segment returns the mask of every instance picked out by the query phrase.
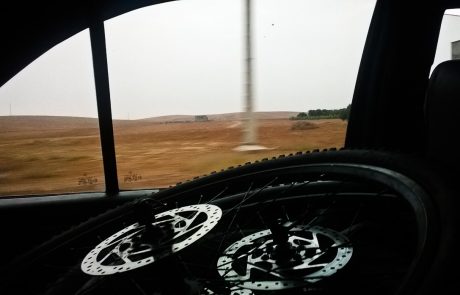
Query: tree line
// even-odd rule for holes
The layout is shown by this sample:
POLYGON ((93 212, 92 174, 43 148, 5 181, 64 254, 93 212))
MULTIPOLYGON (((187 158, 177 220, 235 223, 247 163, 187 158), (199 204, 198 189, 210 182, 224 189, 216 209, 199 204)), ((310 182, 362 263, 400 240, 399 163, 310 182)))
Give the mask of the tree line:
POLYGON ((304 120, 327 119, 337 119, 348 120, 350 112, 351 107, 350 103, 346 108, 338 109, 334 109, 330 110, 326 109, 320 109, 310 110, 307 112, 302 112, 298 113, 295 117, 292 117, 289 119, 294 120, 304 120))

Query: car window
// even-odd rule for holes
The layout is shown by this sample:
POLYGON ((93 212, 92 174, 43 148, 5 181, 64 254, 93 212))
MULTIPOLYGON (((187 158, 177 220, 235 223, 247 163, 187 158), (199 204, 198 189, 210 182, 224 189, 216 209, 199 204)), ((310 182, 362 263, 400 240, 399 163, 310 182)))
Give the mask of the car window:
POLYGON ((433 69, 441 62, 453 59, 460 59, 460 9, 450 9, 445 11, 443 18, 439 37, 437 46, 435 59, 432 68, 433 69))
POLYGON ((45 194, 90 191, 100 191, 104 189, 100 143, 89 37, 89 33, 86 29, 51 49, 28 66, 0 88, 0 196, 11 195, 45 194))
POLYGON ((347 124, 346 117, 350 105, 359 64, 375 2, 371 0, 286 1, 276 0, 253 1, 251 18, 252 30, 252 74, 253 105, 257 135, 249 151, 238 151, 245 142, 245 105, 246 61, 245 1, 225 0, 191 0, 165 3, 137 10, 109 20, 105 22, 111 95, 119 179, 121 189, 168 186, 225 167, 234 166, 258 159, 309 150, 343 146, 347 124))

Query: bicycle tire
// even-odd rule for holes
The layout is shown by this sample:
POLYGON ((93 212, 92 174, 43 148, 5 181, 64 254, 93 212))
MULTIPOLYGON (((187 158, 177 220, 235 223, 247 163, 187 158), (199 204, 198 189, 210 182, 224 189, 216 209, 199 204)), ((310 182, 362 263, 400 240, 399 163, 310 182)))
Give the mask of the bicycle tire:
MULTIPOLYGON (((244 290, 258 294, 295 294, 305 292, 327 294, 340 290, 352 290, 357 294, 416 294, 427 291, 435 285, 444 261, 449 254, 446 232, 452 233, 452 194, 442 180, 429 168, 408 156, 385 152, 362 150, 343 150, 301 154, 262 161, 233 168, 183 183, 154 195, 156 202, 167 203, 165 209, 201 203, 215 204, 223 209, 224 217, 215 228, 197 243, 168 258, 138 270, 100 278, 95 281, 109 281, 116 286, 111 292, 125 290, 118 283, 153 273, 160 274, 161 279, 154 280, 152 290, 158 288, 165 294, 178 294, 179 287, 182 292, 211 292, 208 294, 246 294, 244 290), (400 267, 404 269, 403 274, 399 273, 390 278, 375 275, 366 285, 362 280, 353 280, 353 276, 367 263, 365 257, 373 253, 372 249, 354 250, 350 262, 341 269, 315 283, 304 279, 298 287, 263 291, 253 283, 248 290, 239 283, 231 282, 220 276, 216 262, 224 250, 239 240, 235 237, 229 237, 238 231, 242 231, 240 239, 262 231, 261 223, 254 225, 254 212, 267 216, 280 215, 280 205, 289 207, 291 219, 302 218, 306 207, 318 212, 332 205, 335 216, 314 216, 321 219, 321 224, 335 233, 339 232, 339 223, 352 217, 346 209, 351 206, 364 206, 366 218, 363 223, 377 223, 368 230, 366 240, 376 249, 386 251, 371 241, 376 238, 376 229, 400 239, 408 238, 390 251, 375 254, 376 261, 386 260, 386 264, 381 262, 380 268, 390 267, 410 256, 400 267), (206 243, 217 244, 218 248, 213 258, 200 248, 206 243), (398 213, 390 220, 378 206, 384 205, 398 213), (175 287, 161 282, 171 277, 172 272, 178 279, 175 287), (204 261, 208 269, 193 269, 197 261, 204 261), (232 223, 235 219, 252 226, 236 226, 232 223), (263 205, 268 213, 252 210, 263 205), (233 209, 237 208, 238 213, 228 216, 233 209), (191 279, 194 283, 185 283, 184 278, 191 279), (193 268, 191 275, 184 268, 193 268), (387 260, 394 254, 397 259, 387 260), (282 191, 285 195, 279 196, 282 191)), ((23 261, 34 261, 26 267, 18 266, 18 272, 45 269, 44 264, 60 260, 55 257, 66 257, 70 248, 76 248, 89 243, 94 247, 94 236, 102 234, 108 235, 123 226, 118 219, 121 215, 125 223, 135 222, 136 202, 100 215, 95 220, 80 225, 62 234, 46 244, 39 247, 31 254, 24 256, 23 261), (37 258, 37 253, 45 254, 37 258)), ((95 278, 82 273, 79 267, 83 252, 76 251, 70 260, 77 263, 77 267, 70 267, 72 271, 56 272, 53 278, 31 280, 29 291, 45 294, 78 294, 82 292, 81 285, 95 278)), ((11 278, 7 289, 12 295, 25 285, 15 284, 11 278)), ((103 290, 108 286, 97 286, 92 288, 103 290)))

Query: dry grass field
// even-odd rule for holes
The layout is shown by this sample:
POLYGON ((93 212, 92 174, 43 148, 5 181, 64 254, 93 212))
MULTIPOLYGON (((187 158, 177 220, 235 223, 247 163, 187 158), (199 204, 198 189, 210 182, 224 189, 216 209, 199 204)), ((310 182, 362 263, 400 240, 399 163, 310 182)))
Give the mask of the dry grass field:
MULTIPOLYGON (((294 121, 272 117, 258 121, 259 143, 269 149, 253 152, 237 152, 232 150, 240 144, 241 137, 241 123, 231 117, 218 119, 213 117, 207 122, 164 122, 152 120, 115 121, 114 125, 119 181, 121 189, 133 189, 163 187, 220 169, 264 158, 301 151, 342 146, 345 138, 346 122, 339 120, 324 120, 312 121, 313 126, 306 128, 293 128, 294 121)), ((104 191, 104 181, 97 120, 87 118, 45 117, 0 117, 0 195, 58 193, 67 192, 104 191)))

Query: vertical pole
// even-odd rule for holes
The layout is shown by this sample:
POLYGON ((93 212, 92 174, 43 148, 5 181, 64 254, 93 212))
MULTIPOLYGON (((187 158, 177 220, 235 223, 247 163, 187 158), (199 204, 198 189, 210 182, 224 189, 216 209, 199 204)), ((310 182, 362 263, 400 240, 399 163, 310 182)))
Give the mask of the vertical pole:
POLYGON ((252 14, 252 0, 244 0, 245 2, 245 71, 245 103, 244 126, 244 130, 243 145, 255 145, 257 142, 257 135, 256 124, 254 115, 253 110, 253 89, 252 85, 253 81, 252 64, 252 22, 251 18, 252 14))

